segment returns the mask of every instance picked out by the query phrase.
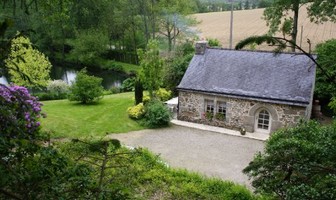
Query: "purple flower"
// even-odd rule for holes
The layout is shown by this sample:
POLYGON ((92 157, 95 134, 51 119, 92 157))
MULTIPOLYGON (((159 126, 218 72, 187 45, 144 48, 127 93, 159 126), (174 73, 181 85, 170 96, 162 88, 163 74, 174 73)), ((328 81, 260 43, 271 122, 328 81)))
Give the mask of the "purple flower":
POLYGON ((13 130, 21 130, 18 132, 24 131, 30 134, 32 134, 37 131, 40 124, 38 120, 41 116, 45 117, 45 114, 41 113, 41 108, 42 104, 34 97, 29 94, 28 90, 24 87, 11 85, 12 86, 7 86, 0 84, 0 111, 1 115, 0 120, 0 133, 4 134, 8 134, 13 136, 13 130))

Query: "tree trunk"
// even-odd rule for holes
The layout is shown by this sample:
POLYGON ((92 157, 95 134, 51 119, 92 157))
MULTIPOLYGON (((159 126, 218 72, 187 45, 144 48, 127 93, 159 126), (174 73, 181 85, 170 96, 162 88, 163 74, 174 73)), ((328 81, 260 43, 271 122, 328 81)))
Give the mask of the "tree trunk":
POLYGON ((147 2, 143 1, 138 0, 139 5, 141 14, 142 14, 143 21, 145 30, 144 31, 145 36, 146 40, 146 44, 147 44, 150 36, 149 35, 148 23, 147 16, 148 18, 148 13, 146 9, 146 3, 147 2))
POLYGON ((151 0, 152 7, 151 12, 151 19, 152 23, 151 21, 152 25, 151 23, 152 27, 152 39, 155 39, 155 34, 156 26, 155 19, 156 21, 155 16, 155 6, 156 2, 155 0, 151 0))
MULTIPOLYGON (((293 28, 291 36, 292 37, 292 41, 296 44, 297 38, 298 20, 299 10, 299 2, 300 2, 299 0, 295 0, 293 4, 293 10, 294 14, 293 23, 293 28)), ((292 52, 295 52, 295 47, 293 44, 292 48, 292 52)))
POLYGON ((142 103, 143 99, 143 87, 141 82, 139 78, 137 78, 135 82, 135 105, 139 105, 137 104, 142 103))

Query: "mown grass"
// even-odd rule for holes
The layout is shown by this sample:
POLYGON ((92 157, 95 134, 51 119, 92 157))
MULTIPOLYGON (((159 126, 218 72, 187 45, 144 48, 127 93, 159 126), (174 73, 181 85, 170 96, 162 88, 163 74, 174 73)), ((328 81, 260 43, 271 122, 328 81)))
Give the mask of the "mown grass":
POLYGON ((63 138, 65 137, 70 138, 103 136, 107 133, 120 133, 144 129, 144 127, 140 126, 136 121, 129 119, 126 111, 128 107, 132 106, 134 102, 133 98, 134 94, 132 93, 123 93, 119 94, 105 96, 98 104, 84 105, 66 100, 47 101, 43 102, 44 106, 42 108, 43 112, 47 114, 47 118, 42 119, 42 130, 50 132, 52 138, 63 138))

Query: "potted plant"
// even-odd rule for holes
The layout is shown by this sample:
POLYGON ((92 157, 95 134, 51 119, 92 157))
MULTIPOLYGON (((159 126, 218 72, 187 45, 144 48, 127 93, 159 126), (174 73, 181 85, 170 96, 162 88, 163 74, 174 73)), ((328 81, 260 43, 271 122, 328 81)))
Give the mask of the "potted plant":
POLYGON ((246 134, 246 130, 244 126, 242 126, 241 128, 240 126, 240 131, 241 135, 245 135, 246 134))
POLYGON ((206 112, 205 115, 206 119, 209 119, 207 120, 212 121, 213 117, 213 113, 210 112, 206 112))
POLYGON ((225 119, 225 117, 223 113, 216 113, 215 118, 216 119, 222 121, 226 120, 225 119))

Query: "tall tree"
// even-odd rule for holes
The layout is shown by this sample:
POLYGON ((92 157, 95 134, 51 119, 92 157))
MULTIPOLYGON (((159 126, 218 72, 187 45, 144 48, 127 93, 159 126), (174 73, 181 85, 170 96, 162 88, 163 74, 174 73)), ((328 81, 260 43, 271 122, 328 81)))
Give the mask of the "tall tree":
POLYGON ((162 73, 163 65, 164 63, 159 54, 158 43, 156 40, 150 40, 147 46, 147 49, 145 53, 142 49, 138 50, 138 51, 140 59, 140 65, 142 68, 140 72, 140 79, 147 89, 151 98, 155 97, 154 96, 154 91, 159 89, 162 82, 162 73))
POLYGON ((196 6, 195 2, 193 2, 190 0, 175 0, 171 1, 165 0, 160 2, 159 7, 160 5, 160 33, 167 38, 168 50, 170 52, 175 44, 176 37, 177 38, 180 34, 182 32, 186 32, 187 28, 186 26, 192 24, 193 21, 188 18, 187 15, 191 13, 194 9, 196 6))
MULTIPOLYGON (((291 40, 296 44, 297 36, 299 10, 300 6, 307 3, 308 14, 312 21, 317 22, 321 22, 329 20, 336 21, 336 13, 335 11, 336 1, 332 0, 317 0, 312 3, 308 3, 311 0, 274 0, 274 1, 271 7, 267 7, 264 12, 264 18, 266 21, 268 26, 270 27, 269 32, 271 34, 273 34, 281 29, 280 25, 284 20, 288 24, 292 24, 290 32, 291 40), (292 16, 288 16, 289 11, 292 11, 292 16)), ((295 51, 295 46, 291 46, 292 51, 295 51)))
POLYGON ((247 0, 246 0, 244 6, 245 11, 246 10, 250 9, 250 2, 247 0))
POLYGON ((45 0, 39 2, 39 12, 32 13, 30 17, 31 19, 31 26, 35 31, 34 38, 38 46, 51 56, 55 56, 53 54, 55 49, 61 53, 62 62, 65 58, 66 44, 67 39, 73 36, 75 28, 71 22, 71 9, 73 6, 73 0, 45 0), (44 27, 50 27, 47 29, 44 27))

